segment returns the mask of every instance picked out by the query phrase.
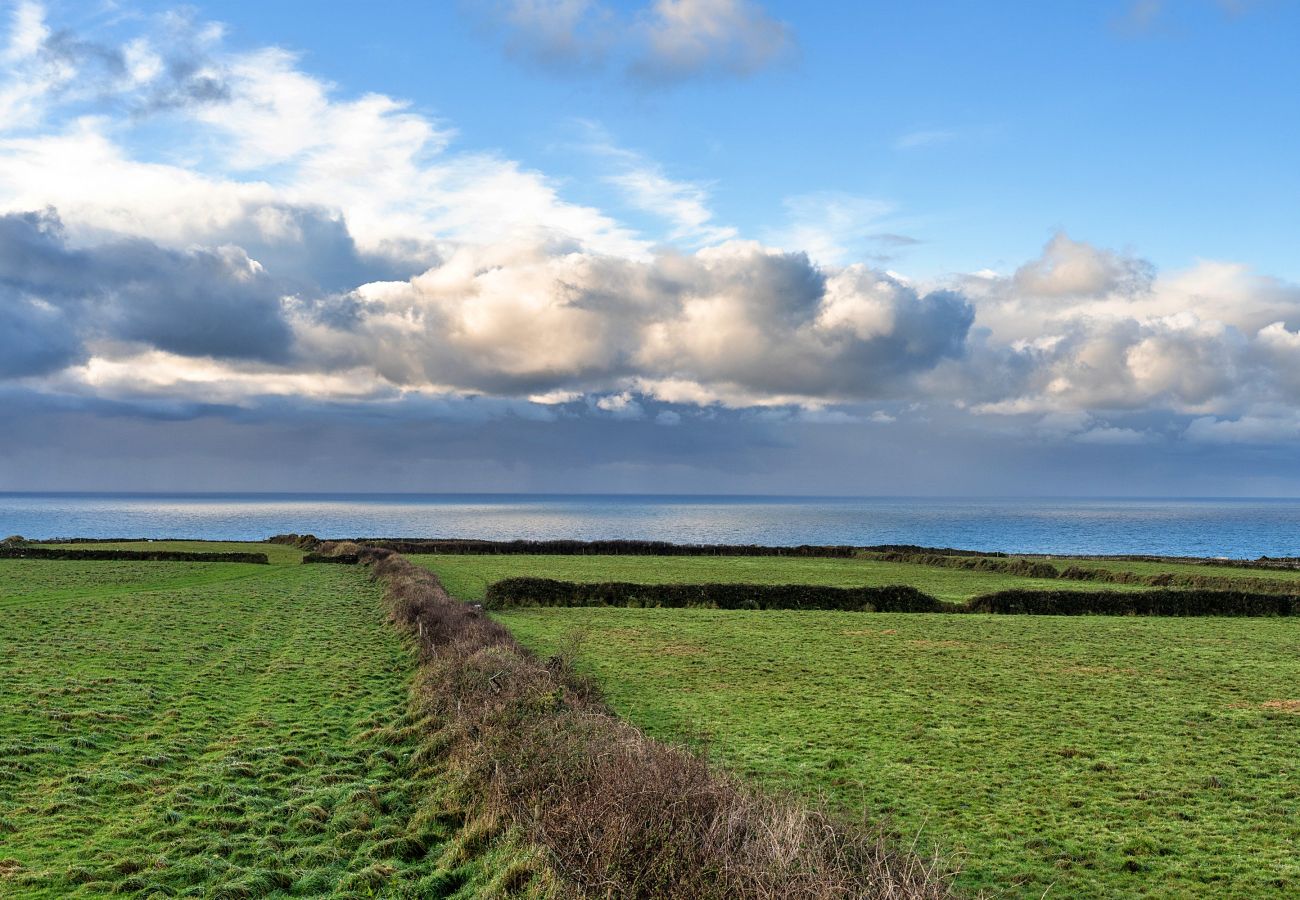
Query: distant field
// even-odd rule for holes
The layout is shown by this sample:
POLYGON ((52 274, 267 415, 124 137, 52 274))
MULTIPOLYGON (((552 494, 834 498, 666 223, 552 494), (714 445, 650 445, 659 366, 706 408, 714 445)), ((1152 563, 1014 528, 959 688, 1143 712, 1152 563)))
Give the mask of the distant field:
MULTIPOLYGON (((585 632, 578 665, 595 674, 618 711, 659 737, 704 736, 718 759, 757 780, 804 789, 873 816, 891 815, 902 833, 964 853, 963 886, 1026 897, 1179 897, 1295 897, 1300 884, 1300 624, 1293 620, 1014 617, 599 608, 516 610, 498 616, 518 637, 544 654, 554 652, 572 632, 585 632)), ((572 578, 575 572, 604 572, 609 560, 582 559, 556 566, 532 565, 532 574, 572 578)), ((436 564, 471 597, 485 570, 436 564)), ((837 568, 820 563, 800 570, 828 575, 837 568)), ((681 578, 673 560, 648 560, 681 578)))
POLYGON ((1233 579, 1268 579, 1294 583, 1300 588, 1300 570, 1222 566, 1180 562, 1162 562, 1078 559, 1062 557, 1036 557, 1035 559, 1049 562, 1062 570, 1070 566, 1086 569, 1103 569, 1115 572, 1129 572, 1140 575, 1174 574, 1233 579))
MULTIPOLYGON (((456 824, 436 806, 425 807, 429 785, 406 770, 418 729, 409 727, 407 699, 415 662, 383 615, 378 588, 353 567, 0 560, 0 897, 101 896, 112 892, 214 897, 309 896, 452 896, 471 896, 486 875, 448 842, 456 824)), ((253 544, 285 563, 298 551, 253 544)))
POLYGON ((577 582, 621 581, 637 583, 697 583, 818 584, 844 587, 907 584, 947 601, 962 601, 978 595, 1015 587, 1058 589, 1096 590, 1096 584, 1051 579, 1034 579, 1002 574, 872 560, 775 557, 660 557, 644 556, 450 555, 413 555, 408 558, 435 571, 451 593, 466 600, 481 600, 489 584, 508 577, 537 576, 577 582))
POLYGON ((243 552, 266 553, 271 564, 299 564, 304 552, 296 547, 258 542, 176 541, 163 541, 92 542, 74 544, 44 543, 34 545, 45 547, 66 547, 76 549, 98 549, 136 551, 149 550, 201 552, 221 553, 226 552, 243 552))

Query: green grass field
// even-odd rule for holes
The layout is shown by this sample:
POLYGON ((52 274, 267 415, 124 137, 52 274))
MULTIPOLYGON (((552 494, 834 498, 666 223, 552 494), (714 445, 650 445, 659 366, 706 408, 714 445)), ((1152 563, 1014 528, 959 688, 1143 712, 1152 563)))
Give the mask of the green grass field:
POLYGON ((499 615, 519 638, 543 653, 555 652, 574 631, 585 632, 578 664, 596 676, 618 711, 661 738, 703 737, 719 760, 752 778, 817 794, 872 816, 889 816, 902 833, 962 855, 965 870, 959 885, 1023 896, 1099 897, 1294 896, 1300 884, 1300 714, 1270 702, 1300 699, 1300 623, 1283 619, 1167 619, 629 609, 529 609, 499 615))
MULTIPOLYGON (((430 784, 407 768, 419 731, 408 718, 408 693, 415 660, 384 616, 378 588, 354 567, 0 560, 0 897, 101 896, 112 892, 204 897, 327 896, 473 896, 492 873, 453 840, 458 822, 428 795, 430 784)), ((251 546, 292 562, 285 548, 251 546)))
MULTIPOLYGON (((597 676, 617 710, 659 737, 705 741, 720 761, 755 780, 827 797, 964 858, 963 887, 1015 896, 1284 896, 1300 890, 1300 621, 1276 619, 1175 619, 534 608, 500 616, 528 644, 548 654, 585 630, 579 665, 597 676)), ((507 847, 485 855, 430 772, 406 765, 421 745, 407 702, 416 661, 383 614, 378 588, 353 566, 299 566, 300 550, 268 544, 152 542, 150 549, 266 552, 274 565, 0 559, 0 897, 51 897, 139 893, 186 896, 478 896, 518 863, 507 847)), ((1096 588, 1091 584, 866 560, 719 557, 493 556, 418 556, 462 599, 479 599, 490 582, 519 574, 583 581, 909 584, 953 602, 1007 587, 1096 588)))
MULTIPOLYGON (((1300 889, 1300 717, 1294 709, 1300 677, 1300 621, 1279 620, 1014 617, 598 609, 532 609, 499 615, 526 644, 551 654, 577 632, 586 632, 579 664, 597 676, 617 710, 659 737, 705 741, 718 758, 749 777, 823 796, 847 808, 892 819, 900 830, 963 856, 965 887, 1029 897, 1184 896, 1280 896, 1300 889)), ((778 557, 420 556, 462 600, 480 599, 491 581, 522 574, 578 581, 813 583, 847 585, 907 583, 951 601, 1010 587, 1097 588, 1091 584, 875 561, 778 557)), ((1240 571, 1183 564, 1096 562, 1098 566, 1147 574, 1180 570, 1228 575, 1240 571)))
POLYGON ((1275 580, 1300 586, 1300 570, 1234 567, 1182 562, 1165 562, 1082 559, 1059 557, 1036 558, 1049 562, 1062 570, 1070 566, 1086 569, 1101 569, 1117 572, 1129 572, 1144 576, 1168 573, 1182 575, 1234 579, 1264 579, 1275 580))
POLYGON ((1097 590, 1094 584, 1051 579, 1035 579, 990 572, 976 572, 915 564, 856 559, 765 557, 702 557, 495 555, 411 555, 410 560, 435 570, 449 591, 463 599, 481 601, 489 584, 508 577, 537 576, 577 582, 624 581, 634 583, 708 583, 817 584, 846 587, 908 584, 943 600, 958 602, 974 596, 1015 587, 1058 589, 1097 590))
POLYGON ((247 552, 265 553, 271 564, 299 564, 304 552, 296 547, 260 542, 189 541, 174 541, 158 540, 152 541, 95 542, 73 544, 41 543, 33 546, 79 549, 91 549, 141 551, 153 550, 216 553, 247 552))

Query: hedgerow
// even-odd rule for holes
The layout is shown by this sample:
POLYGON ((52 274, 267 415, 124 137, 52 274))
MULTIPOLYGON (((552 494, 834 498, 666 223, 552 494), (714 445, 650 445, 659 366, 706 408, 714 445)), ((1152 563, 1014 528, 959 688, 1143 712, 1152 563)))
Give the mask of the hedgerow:
POLYGON ((566 655, 541 660, 521 648, 505 627, 447 594, 434 574, 382 548, 368 552, 374 576, 383 583, 392 618, 414 634, 424 654, 418 688, 420 705, 451 778, 459 779, 476 815, 520 830, 544 855, 565 896, 695 900, 748 897, 776 900, 848 898, 936 898, 952 896, 950 872, 899 845, 881 831, 747 786, 684 749, 653 740, 609 711, 591 682, 574 672, 566 655))
POLYGON ((872 558, 887 562, 909 563, 974 571, 993 572, 1033 578, 1051 579, 1060 577, 1060 573, 1056 567, 1047 562, 1018 558, 1009 558, 967 554, 955 555, 945 552, 916 552, 909 550, 891 550, 882 552, 872 551, 872 558))
POLYGON ((1099 591, 1007 590, 974 598, 964 604, 948 604, 909 586, 842 588, 816 585, 688 584, 579 583, 540 578, 523 577, 500 580, 487 588, 484 605, 490 609, 534 607, 649 607, 772 610, 815 610, 865 612, 997 613, 1006 614, 1077 615, 1238 616, 1286 616, 1296 614, 1300 604, 1290 595, 1216 590, 1155 590, 1136 592, 1099 591))
POLYGON ((1239 591, 1181 590, 1158 590, 1135 592, 1009 590, 974 598, 966 604, 967 611, 989 613, 1059 615, 1221 616, 1289 616, 1297 613, 1296 598, 1284 595, 1251 593, 1239 591))
POLYGON ((947 604, 910 586, 859 587, 845 588, 816 585, 682 584, 671 583, 643 584, 617 582, 595 583, 575 583, 542 578, 521 577, 502 580, 488 587, 484 606, 495 609, 529 606, 597 606, 744 609, 824 610, 900 612, 940 612, 947 608, 947 604))
POLYGON ((357 538, 359 543, 404 554, 496 555, 619 555, 642 556, 702 556, 852 558, 869 553, 904 553, 955 556, 1000 557, 1006 554, 950 548, 929 548, 916 545, 880 545, 861 547, 845 545, 808 545, 786 546, 713 544, 684 544, 656 541, 630 540, 524 540, 502 541, 471 539, 423 539, 357 538))
MULTIPOLYGON (((1268 578, 1193 574, 1182 572, 1145 574, 1070 564, 1062 570, 1045 560, 978 555, 956 555, 946 552, 899 550, 863 553, 875 560, 971 571, 991 572, 1022 577, 1203 590, 1248 591, 1254 593, 1295 593, 1298 586, 1295 582, 1268 578)), ((1199 564, 1238 568, 1286 568, 1282 566, 1257 565, 1241 561, 1219 561, 1195 560, 1199 564)), ((1158 557, 1132 559, 1141 562, 1156 562, 1169 561, 1158 557)))
POLYGON ((0 559, 48 559, 94 561, 141 561, 208 562, 268 564, 269 560, 265 553, 242 552, 226 552, 214 553, 160 550, 91 550, 55 547, 36 547, 21 545, 0 548, 0 559))
POLYGON ((366 545, 408 554, 507 555, 627 555, 650 556, 771 556, 852 558, 860 549, 849 546, 825 546, 803 545, 790 547, 751 545, 679 544, 656 541, 620 540, 587 541, 567 540, 534 541, 530 540, 498 541, 463 539, 410 540, 406 539, 359 539, 366 545))

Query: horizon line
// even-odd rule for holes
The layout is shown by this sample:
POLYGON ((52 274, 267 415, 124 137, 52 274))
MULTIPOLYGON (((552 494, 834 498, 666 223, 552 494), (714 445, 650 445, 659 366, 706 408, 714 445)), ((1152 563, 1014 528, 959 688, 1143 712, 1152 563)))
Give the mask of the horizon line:
POLYGON ((0 490, 0 497, 40 497, 44 496, 89 497, 318 497, 376 498, 384 497, 432 498, 437 497, 513 497, 713 499, 838 500, 983 500, 1090 501, 1113 500, 1208 501, 1300 501, 1300 496, 1252 495, 1061 494, 859 494, 694 492, 547 491, 299 491, 243 490, 180 491, 174 490, 0 490))

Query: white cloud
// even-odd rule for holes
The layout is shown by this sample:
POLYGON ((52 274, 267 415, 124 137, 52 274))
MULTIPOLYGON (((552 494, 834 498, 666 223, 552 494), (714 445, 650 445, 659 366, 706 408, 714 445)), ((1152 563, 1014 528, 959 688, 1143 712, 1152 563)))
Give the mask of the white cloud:
MULTIPOLYGON (((5 84, 33 102, 32 121, 51 120, 39 133, 0 137, 0 211, 21 211, 56 206, 76 239, 94 233, 134 234, 176 246, 219 239, 264 206, 288 204, 338 210, 361 249, 378 254, 441 241, 492 242, 503 238, 573 244, 599 252, 628 255, 645 253, 648 243, 598 210, 563 201, 549 179, 512 161, 484 154, 456 154, 450 149, 454 133, 386 96, 373 94, 354 99, 338 98, 336 88, 299 70, 295 56, 274 48, 242 53, 225 53, 203 26, 193 26, 204 35, 204 66, 221 79, 221 92, 159 111, 165 150, 153 156, 186 161, 168 163, 136 159, 126 148, 137 121, 109 115, 59 119, 63 102, 43 86, 42 76, 17 65, 4 68, 5 84)), ((153 96, 151 85, 103 83, 97 91, 125 90, 132 96, 153 96)), ((66 60, 72 70, 60 78, 91 77, 66 60)), ((138 38, 127 45, 138 58, 145 52, 138 38)))
POLYGON ((1056 235, 1039 258, 1024 265, 1010 278, 987 273, 962 282, 978 310, 976 329, 988 333, 963 365, 944 364, 932 382, 952 391, 963 385, 976 410, 999 414, 1057 410, 1114 410, 1161 409, 1184 415, 1241 415, 1257 405, 1297 396, 1292 329, 1300 328, 1300 287, 1257 276, 1242 266, 1204 261, 1184 271, 1158 276, 1146 261, 1056 235))
MULTIPOLYGON (((789 224, 767 236, 770 241, 781 246, 804 249, 814 261, 829 265, 843 264, 863 257, 867 244, 883 226, 882 219, 894 211, 895 205, 886 201, 834 191, 824 191, 788 197, 784 202, 789 224)), ((912 240, 898 235, 889 235, 895 242, 912 240)))
MULTIPOLYGON (((1178 416, 1188 441, 1285 439, 1300 395, 1300 287, 1218 260, 1163 274, 1137 255, 1058 235, 1010 276, 986 270, 950 283, 922 284, 865 265, 861 248, 879 236, 892 207, 873 199, 824 192, 789 198, 790 225, 756 244, 715 220, 708 184, 683 180, 594 130, 588 148, 626 204, 666 222, 663 236, 647 237, 600 208, 569 202, 555 181, 511 159, 457 151, 455 130, 385 95, 346 96, 282 50, 227 51, 216 28, 179 19, 168 23, 174 46, 151 32, 85 52, 55 51, 38 7, 26 7, 10 27, 0 68, 0 96, 21 107, 23 122, 0 134, 0 299, 9 329, 0 333, 1 374, 58 393, 198 397, 234 403, 261 396, 380 402, 443 394, 489 395, 545 415, 589 414, 671 422, 657 406, 755 408, 788 422, 794 406, 822 420, 886 421, 878 406, 919 402, 1018 423, 1040 439, 1115 444, 1159 439, 1142 415, 1178 416), (135 151, 144 122, 151 142, 147 160, 135 151), (178 71, 175 46, 192 56, 178 71)), ((649 14, 708 35, 760 10, 751 4, 660 3, 649 14)), ((585 4, 572 4, 565 15, 592 14, 585 4)))
POLYGON ((35 57, 51 34, 45 22, 44 8, 38 3, 25 0, 14 5, 9 40, 3 54, 4 61, 10 63, 35 57))
POLYGON ((1153 275, 1153 268, 1142 260, 1098 248, 1086 243, 1072 240, 1063 232, 1058 232, 1048 243, 1040 257, 1020 267, 1014 275, 1015 286, 1021 294, 1037 297, 1095 297, 1114 294, 1131 295, 1149 290, 1153 275))
POLYGON ((670 226, 666 240, 695 246, 722 242, 737 237, 736 228, 715 223, 708 186, 670 178, 660 166, 639 153, 620 146, 597 123, 580 122, 586 138, 580 146, 613 169, 602 179, 617 189, 625 202, 632 207, 665 220, 670 226))
POLYGON ((662 217, 673 224, 667 236, 669 240, 680 242, 716 243, 736 237, 736 228, 712 224, 713 214, 708 206, 709 198, 707 191, 701 186, 667 178, 659 168, 651 166, 642 166, 617 175, 608 176, 607 181, 621 190, 633 206, 662 217))
POLYGON ((610 13, 593 0, 502 0, 490 7, 490 13, 507 34, 507 51, 545 65, 565 68, 580 67, 599 63, 615 38, 610 13))
POLYGON ((654 0, 625 17, 611 5, 597 0, 502 0, 487 7, 488 20, 504 35, 507 52, 553 69, 568 71, 598 68, 612 57, 628 76, 647 84, 667 84, 703 76, 748 76, 789 56, 795 47, 791 27, 771 17, 755 0, 654 0))
POLYGON ((610 414, 613 418, 629 420, 644 418, 644 410, 628 391, 624 391, 618 394, 605 396, 597 398, 594 404, 597 409, 610 414))
POLYGON ((709 73, 751 74, 775 62, 792 49, 794 39, 788 26, 772 18, 754 0, 655 0, 642 21, 646 47, 633 63, 632 71, 650 79, 671 81, 709 73))
POLYGON ((911 150, 940 145, 952 142, 957 139, 958 133, 952 130, 938 129, 919 130, 906 133, 897 138, 894 144, 896 150, 911 150))
POLYGON ((915 373, 959 352, 972 314, 960 298, 942 294, 925 295, 860 266, 826 276, 801 254, 787 254, 751 243, 732 242, 687 255, 667 252, 643 261, 573 252, 557 255, 543 247, 518 245, 458 250, 441 265, 408 282, 361 287, 355 315, 338 327, 315 327, 300 333, 307 357, 336 366, 371 365, 392 383, 417 390, 449 385, 462 390, 543 395, 556 391, 636 391, 669 402, 748 404, 756 402, 824 402, 829 397, 851 398, 894 394, 915 373))

